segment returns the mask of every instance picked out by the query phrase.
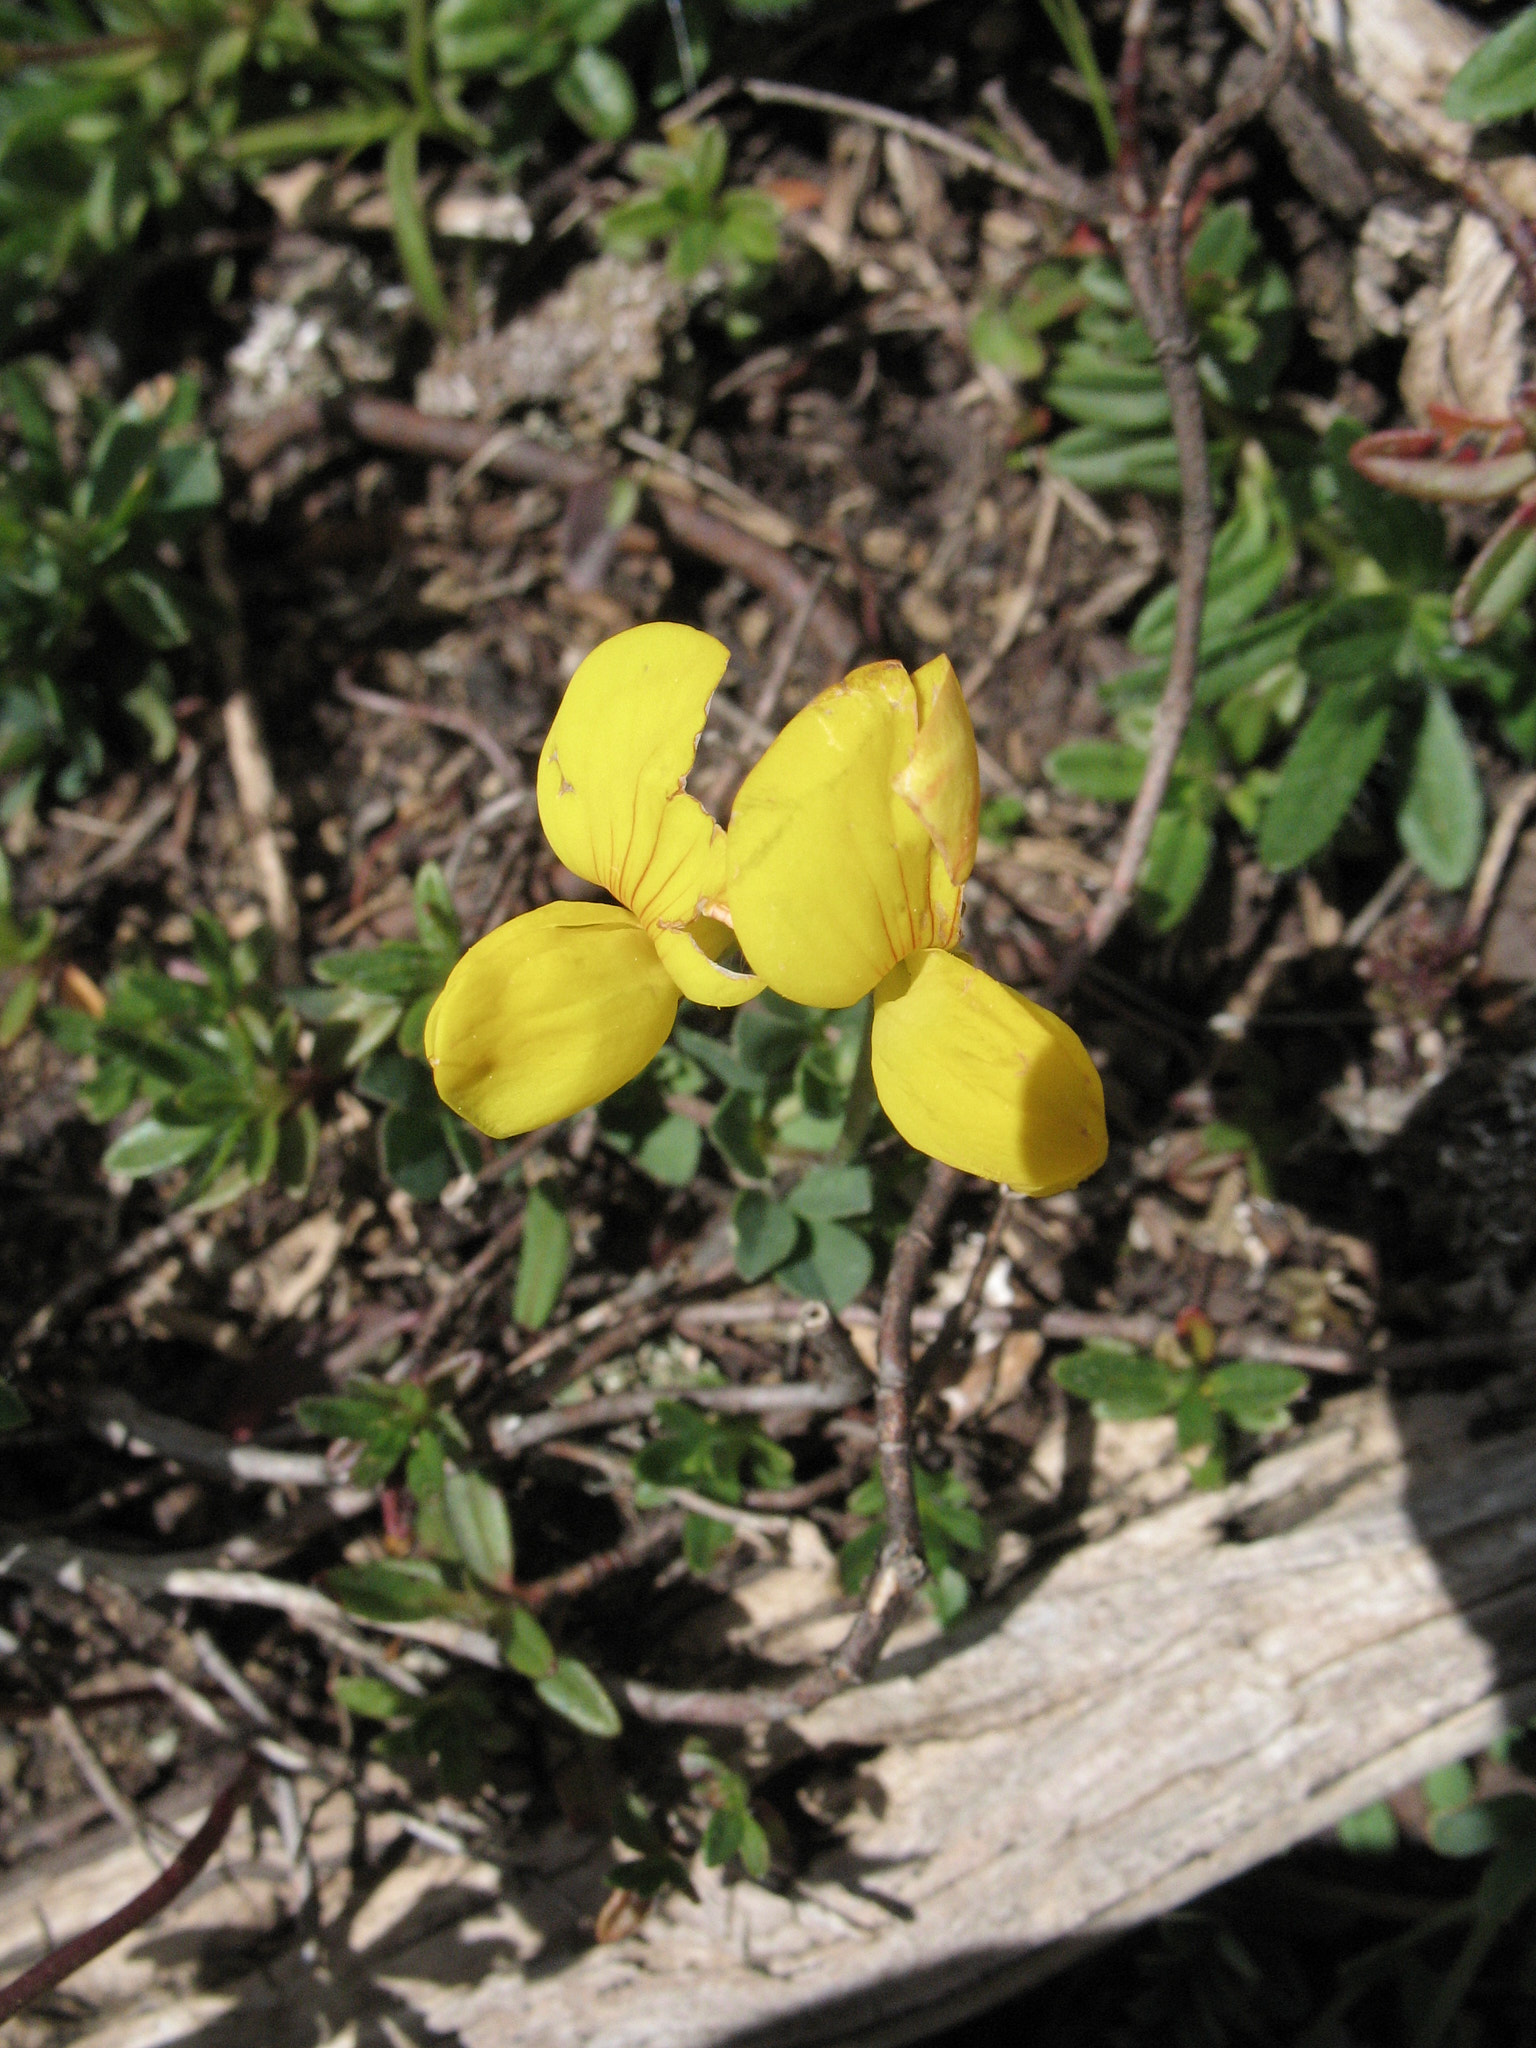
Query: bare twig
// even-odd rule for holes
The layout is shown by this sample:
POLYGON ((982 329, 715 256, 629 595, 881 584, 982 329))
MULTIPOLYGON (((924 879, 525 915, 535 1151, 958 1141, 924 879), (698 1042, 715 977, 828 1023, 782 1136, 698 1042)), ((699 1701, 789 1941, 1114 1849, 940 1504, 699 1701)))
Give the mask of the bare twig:
POLYGON ((757 102, 797 105, 902 135, 953 160, 992 178, 995 182, 1047 203, 1061 204, 1062 188, 1057 180, 1010 161, 977 144, 919 118, 843 94, 771 80, 749 79, 742 81, 742 90, 757 102))
POLYGON ((1529 811, 1536 800, 1536 773, 1519 778, 1505 795, 1479 865, 1461 924, 1453 942, 1458 950, 1470 951, 1478 945, 1496 900, 1505 871, 1529 811))
POLYGON ((608 1578, 644 1562, 679 1539, 685 1518, 681 1510, 664 1512, 643 1521, 618 1544, 546 1578, 518 1587, 518 1598, 535 1610, 556 1598, 574 1598, 588 1592, 608 1578))
POLYGON ((682 1400, 710 1412, 741 1414, 769 1414, 788 1411, 834 1411, 846 1408, 868 1394, 867 1374, 859 1385, 843 1379, 832 1384, 800 1383, 722 1387, 641 1389, 523 1415, 508 1414, 493 1419, 488 1428, 490 1443, 504 1457, 515 1457, 539 1445, 586 1430, 644 1418, 663 1400, 682 1400))
POLYGON ((521 1238, 525 1214, 521 1204, 515 1213, 495 1231, 478 1253, 463 1265, 449 1287, 424 1312, 409 1349, 389 1367, 383 1378, 390 1384, 401 1384, 424 1366, 439 1333, 487 1274, 493 1272, 515 1247, 521 1238))
POLYGON ((963 682, 963 693, 968 700, 974 697, 1026 626, 1039 594, 1064 494, 1059 479, 1048 474, 1042 482, 1020 585, 1004 600, 989 649, 972 667, 963 682))
POLYGON ((201 1826, 175 1858, 143 1891, 112 1915, 51 1952, 0 1991, 0 2023, 11 2018, 125 1936, 150 1920, 186 1890, 220 1847, 237 1812, 254 1791, 262 1768, 256 1758, 247 1756, 238 1773, 213 1802, 201 1826))
MULTIPOLYGON (((786 553, 733 524, 681 499, 659 495, 653 500, 669 533, 683 546, 721 566, 737 571, 744 579, 792 610, 805 601, 809 585, 786 553)), ((813 603, 809 629, 831 658, 844 667, 852 661, 859 639, 845 612, 827 592, 813 603)))
POLYGON ((231 1483, 254 1483, 312 1488, 335 1486, 336 1477, 320 1453, 278 1450, 236 1443, 220 1434, 150 1410, 124 1390, 102 1386, 89 1394, 84 1405, 89 1428, 112 1446, 136 1455, 158 1455, 197 1473, 231 1483))
POLYGON ((80 1776, 102 1806, 154 1863, 160 1864, 164 1859, 130 1800, 125 1796, 92 1748, 69 1708, 61 1703, 52 1708, 48 1723, 50 1731, 65 1750, 80 1776))
POLYGON ((202 544, 203 573, 224 614, 214 641, 225 685, 223 721, 227 753, 241 814, 246 827, 249 856, 274 937, 278 978, 292 983, 301 977, 298 908, 276 833, 277 794, 270 761, 263 742, 254 702, 246 682, 246 642, 241 616, 241 596, 229 566, 222 527, 215 523, 205 529, 202 544))
POLYGON ((336 674, 336 693, 352 705, 383 715, 407 719, 449 730, 472 742, 484 755, 504 781, 507 795, 526 795, 523 772, 481 720, 455 707, 436 703, 424 703, 368 690, 355 685, 344 670, 336 674))

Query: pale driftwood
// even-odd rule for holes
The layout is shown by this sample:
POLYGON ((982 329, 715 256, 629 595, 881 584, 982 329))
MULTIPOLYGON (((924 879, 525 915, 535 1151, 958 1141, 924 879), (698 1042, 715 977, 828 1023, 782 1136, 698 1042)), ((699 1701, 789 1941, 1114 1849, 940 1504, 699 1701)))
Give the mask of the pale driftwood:
MULTIPOLYGON (((1510 1381, 1501 1395, 1390 1404, 1374 1389, 1333 1402, 1323 1419, 1221 1495, 1188 1494, 1160 1423, 1106 1435, 1128 1478, 1089 1511, 1095 1539, 1039 1568, 952 1639, 895 1649, 869 1686, 826 1703, 796 1727, 834 1775, 849 1744, 881 1753, 844 1773, 851 1805, 835 1845, 783 1894, 697 1872, 702 1904, 666 1904, 626 1943, 583 1948, 610 1848, 560 1831, 494 1859, 418 1841, 401 1867, 374 1884, 350 1866, 353 1801, 338 1792, 318 1808, 311 1838, 324 1929, 306 1961, 299 1935, 211 1991, 196 1988, 195 1954, 268 1927, 298 1892, 270 1825, 254 1854, 248 1828, 176 1911, 74 1980, 102 2017, 70 2039, 99 2048, 194 2042, 201 2048, 308 2048, 353 2024, 390 2018, 414 2041, 440 2037, 473 2048, 797 2048, 906 2042, 1054 1969, 1083 1943, 1167 1908, 1307 1836, 1425 1770, 1475 1749, 1536 1703, 1536 1652, 1496 1647, 1536 1642, 1536 1424, 1507 1426, 1536 1396, 1510 1381)), ((116 1843, 70 1873, 20 1875, 0 1898, 0 1964, 7 1973, 33 1959, 44 1924, 58 1940, 113 1907, 148 1875, 141 1851, 116 1843)), ((374 1851, 397 1820, 368 1823, 374 1851)))

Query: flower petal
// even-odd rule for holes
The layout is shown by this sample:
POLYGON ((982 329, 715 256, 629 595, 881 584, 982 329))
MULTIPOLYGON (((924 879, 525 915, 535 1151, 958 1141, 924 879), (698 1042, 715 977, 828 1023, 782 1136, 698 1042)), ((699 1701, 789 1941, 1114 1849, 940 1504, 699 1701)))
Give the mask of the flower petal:
POLYGON ((896 1129, 914 1147, 957 1168, 1040 1196, 1072 1188, 1102 1165, 1108 1149, 1101 1080, 1080 1040, 1062 1020, 997 982, 956 953, 928 950, 901 964, 876 992, 871 1052, 876 1093, 896 1129))
POLYGON ((972 723, 962 689, 948 656, 941 655, 912 673, 912 681, 919 703, 919 727, 911 758, 895 778, 894 787, 927 827, 950 882, 958 891, 972 872, 978 840, 980 793, 979 763, 972 723))
POLYGON ((634 916, 617 906, 554 902, 510 921, 482 938, 455 967, 428 1017, 423 1038, 440 1098, 477 1128, 491 1137, 508 1137, 560 1119, 602 1100, 640 1072, 666 1041, 676 1013, 678 990, 634 916))
POLYGON ((604 642, 585 658, 572 677, 541 753, 537 779, 538 807, 544 830, 557 855, 573 872, 606 889, 652 933, 660 923, 689 924, 697 912, 703 872, 720 829, 682 785, 693 764, 710 697, 729 663, 723 644, 688 626, 657 622, 630 629, 604 642))
POLYGON ((762 992, 765 985, 761 977, 721 967, 716 958, 732 941, 730 928, 710 917, 701 916, 685 929, 662 928, 653 935, 657 955, 682 994, 693 1002, 718 1007, 736 1007, 762 992))
POLYGON ((728 840, 730 910, 739 942, 750 964, 778 994, 796 1002, 827 1007, 848 1007, 879 983, 899 959, 934 940, 930 882, 935 844, 913 805, 894 795, 894 781, 911 764, 918 736, 919 696, 902 665, 889 660, 858 668, 792 718, 744 781, 734 806, 728 840))

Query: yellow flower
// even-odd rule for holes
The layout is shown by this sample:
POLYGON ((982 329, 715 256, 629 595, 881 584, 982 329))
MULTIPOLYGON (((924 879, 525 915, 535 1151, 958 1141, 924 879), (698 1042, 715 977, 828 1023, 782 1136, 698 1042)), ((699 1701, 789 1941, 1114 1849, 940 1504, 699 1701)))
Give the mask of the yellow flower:
POLYGON ((725 907, 726 835, 684 788, 712 694, 726 668, 729 653, 717 640, 686 626, 656 622, 621 633, 593 650, 571 679, 542 751, 537 776, 538 809, 547 839, 565 866, 617 899, 613 904, 553 903, 514 919, 481 939, 455 967, 425 1023, 425 1045, 440 1097, 478 1129, 502 1138, 565 1117, 606 1097, 642 1071, 669 1037, 680 994, 705 1005, 733 1006, 760 992, 762 981, 717 965, 731 938, 725 907))
POLYGON ((844 1007, 874 990, 871 1060, 876 1092, 896 1129, 915 1147, 962 1170, 1044 1196, 1074 1186, 1103 1163, 1107 1148, 1102 1087, 1087 1051, 1063 1021, 990 978, 957 951, 963 886, 974 864, 979 816, 979 771, 970 716, 950 662, 943 656, 911 674, 890 660, 862 667, 822 693, 786 726, 741 786, 731 818, 727 898, 738 943, 749 963, 780 996, 809 1005, 844 1007))

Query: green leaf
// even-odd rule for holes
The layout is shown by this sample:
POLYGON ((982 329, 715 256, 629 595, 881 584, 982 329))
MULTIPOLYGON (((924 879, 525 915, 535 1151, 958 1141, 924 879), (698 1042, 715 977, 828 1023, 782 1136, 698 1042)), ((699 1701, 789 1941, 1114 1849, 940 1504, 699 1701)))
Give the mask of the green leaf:
POLYGON ((685 1517, 683 1528, 683 1557, 690 1571, 699 1576, 705 1575, 732 1544, 735 1532, 729 1523, 691 1510, 685 1517))
POLYGON ((1128 435, 1113 427, 1083 425, 1058 436, 1047 449, 1046 467, 1090 493, 1139 489, 1175 497, 1180 489, 1177 444, 1170 434, 1128 435))
POLYGON ((1336 1835, 1341 1846, 1354 1854, 1385 1856, 1395 1852, 1401 1839, 1398 1823, 1390 1806, 1384 1801, 1379 1801, 1346 1817, 1337 1824, 1336 1835))
POLYGON ((771 1863, 771 1851, 767 1833, 759 1822, 748 1812, 743 1814, 741 1836, 737 1853, 744 1869, 751 1878, 760 1883, 766 1879, 771 1863))
POLYGON ((30 1421, 30 1413, 22 1399, 8 1383, 0 1380, 0 1431, 8 1431, 23 1427, 30 1421))
POLYGON ((548 1635, 530 1611, 520 1605, 513 1607, 503 1640, 503 1654, 508 1665, 523 1676, 535 1682, 548 1678, 557 1668, 558 1660, 548 1635))
POLYGON ((1397 819, 1400 842, 1432 882, 1443 889, 1459 889, 1470 879, 1483 843, 1484 811, 1480 780, 1461 724, 1445 690, 1436 684, 1428 692, 1409 782, 1397 819))
POLYGON ((387 1681, 373 1676, 340 1676, 332 1681, 331 1693, 347 1711, 358 1718, 385 1721, 396 1718, 407 1712, 411 1703, 408 1697, 387 1681))
POLYGON ((1356 540, 1396 582, 1429 589, 1439 581, 1447 565, 1444 517, 1436 507, 1418 502, 1369 481, 1348 459, 1349 449, 1365 435, 1365 429, 1353 419, 1335 420, 1322 443, 1341 511, 1356 540))
POLYGON ((431 249, 430 237, 418 181, 419 129, 412 123, 391 134, 385 154, 386 185, 391 205, 394 238, 403 271, 425 316, 440 333, 452 327, 452 314, 442 288, 431 249))
POLYGON ((1240 1428, 1261 1435, 1287 1424, 1290 1404, 1307 1391, 1307 1375, 1296 1368, 1267 1361, 1240 1360, 1211 1371, 1203 1379, 1202 1390, 1208 1399, 1240 1428))
POLYGON ((652 1178, 666 1186, 686 1187, 697 1172, 702 1150, 703 1132, 694 1119, 670 1112, 643 1137, 632 1155, 635 1164, 652 1178))
POLYGON ((690 1026, 679 1024, 673 1031, 673 1041, 677 1047, 729 1089, 755 1090, 760 1084, 760 1077, 754 1070, 736 1058, 724 1042, 690 1026))
POLYGON ((1142 1419, 1170 1412, 1181 1395, 1180 1376, 1153 1357, 1108 1343, 1094 1345, 1053 1363, 1050 1376, 1067 1392, 1089 1402, 1097 1419, 1116 1421, 1142 1419))
POLYGON ((392 100, 388 104, 332 109, 278 120, 237 131, 222 144, 223 153, 238 162, 245 162, 357 150, 388 139, 410 120, 410 112, 403 103, 392 100))
POLYGON ((863 1589, 875 1567, 885 1540, 885 1526, 883 1520, 848 1541, 841 1548, 838 1555, 840 1581, 846 1594, 855 1594, 863 1589))
POLYGON ((0 1050, 9 1048, 25 1031, 35 1012, 42 986, 40 977, 35 971, 20 975, 0 1008, 0 1050))
POLYGON ((809 1222, 834 1221, 867 1215, 873 1206, 873 1186, 871 1172, 866 1166, 814 1167, 807 1171, 786 1198, 786 1206, 797 1216, 809 1222))
POLYGON ((1302 866, 1328 844, 1344 819, 1381 752, 1391 720, 1391 689, 1369 674, 1354 682, 1341 683, 1328 690, 1310 715, 1287 756, 1261 822, 1258 851, 1264 864, 1281 873, 1302 866))
POLYGON ((1304 634, 1296 655, 1312 681, 1320 685, 1369 680, 1393 674, 1404 636, 1411 622, 1412 608, 1406 593, 1393 592, 1380 595, 1342 598, 1325 609, 1304 634))
POLYGON ((962 1572, 953 1563, 945 1563, 933 1572, 924 1590, 935 1616, 943 1627, 949 1627, 966 1609, 970 1603, 971 1591, 969 1583, 962 1572))
POLYGON ((456 959, 462 944, 461 926, 443 872, 436 861, 428 861, 418 870, 413 883, 413 902, 418 931, 423 945, 456 959))
POLYGON ((599 140, 618 141, 631 130, 637 113, 633 88, 624 67, 607 52, 589 46, 578 49, 554 82, 554 96, 564 112, 588 135, 599 140))
POLYGON ((1445 113, 1454 119, 1482 125, 1514 118, 1536 106, 1536 7, 1527 7, 1484 42, 1457 72, 1446 91, 1443 103, 1445 113))
POLYGON ((1536 1832, 1536 1800, 1527 1792, 1520 1791, 1497 1795, 1454 1810, 1433 1813, 1427 1830, 1432 1847, 1442 1855, 1457 1858, 1477 1856, 1515 1843, 1529 1843, 1536 1832))
POLYGON ((142 570, 132 569, 108 578, 102 587, 104 595, 125 626, 147 645, 161 651, 184 645, 191 638, 191 629, 184 614, 160 579, 142 570))
POLYGON ((444 1129, 442 1113, 436 1105, 421 1108, 391 1108, 383 1118, 379 1132, 380 1158, 386 1176, 414 1201, 435 1202, 459 1171, 444 1129))
POLYGON ((315 1110, 306 1101, 281 1119, 277 1133, 277 1150, 274 1164, 280 1185, 290 1195, 301 1195, 307 1191, 318 1155, 319 1125, 315 1110))
POLYGON ((818 1222, 811 1226, 812 1239, 810 1252, 780 1268, 779 1278, 786 1287, 803 1296, 824 1301, 836 1314, 849 1305, 866 1287, 873 1273, 874 1255, 865 1239, 838 1222, 818 1222))
POLYGON ((701 1846, 703 1859, 707 1867, 720 1867, 727 1863, 737 1854, 742 1842, 746 1816, 743 1810, 734 1804, 716 1810, 710 1817, 701 1846))
POLYGON ((1472 645, 1484 640, 1517 611, 1536 586, 1536 502, 1525 498, 1478 553, 1462 579, 1454 596, 1453 615, 1459 638, 1472 645))
POLYGON ((797 1219, 788 1207, 761 1190, 749 1189, 738 1192, 732 1210, 736 1265, 742 1279, 752 1282, 762 1278, 792 1256, 801 1237, 797 1219))
POLYGON ((484 1477, 473 1471, 449 1471, 443 1482, 443 1507, 449 1530, 465 1565, 478 1579, 502 1591, 512 1582, 514 1552, 512 1533, 506 1502, 501 1492, 484 1477))
POLYGON ((1421 1781, 1420 1789, 1431 1813, 1463 1808, 1473 1800, 1476 1790, 1474 1774, 1465 1762, 1457 1762, 1428 1772, 1421 1781))
MULTIPOLYGON (((152 758, 157 764, 169 761, 176 752, 179 730, 167 699, 165 689, 147 679, 123 696, 123 706, 143 727, 150 741, 152 758)), ((164 663, 154 663, 152 669, 168 676, 164 663)))
POLYGON ((543 1328, 555 1308, 569 1271, 573 1253, 572 1231, 561 1200, 546 1184, 531 1189, 527 1201, 512 1306, 513 1318, 522 1329, 533 1331, 543 1328))
POLYGON ((461 1597, 443 1586, 434 1569, 397 1562, 374 1561, 360 1566, 337 1566, 323 1574, 322 1587, 346 1609, 368 1619, 391 1622, 412 1622, 453 1612, 462 1604, 461 1597))
POLYGON ((622 1731, 621 1719, 608 1693, 586 1666, 571 1658, 561 1656, 553 1672, 535 1682, 535 1690, 544 1703, 586 1734, 605 1739, 615 1739, 622 1731))
POLYGON ((1146 923, 1157 933, 1172 931, 1188 915, 1204 885, 1216 842, 1211 824, 1192 804, 1167 804, 1157 817, 1138 881, 1138 908, 1146 923))
POLYGON ((1027 327, 1016 322, 1009 311, 999 307, 987 307, 975 314, 968 331, 969 348, 976 360, 996 367, 1015 380, 1024 381, 1038 376, 1046 365, 1045 350, 1037 335, 1027 327))
POLYGON ((1119 742, 1088 740, 1066 743, 1047 754, 1042 765, 1048 778, 1058 787, 1097 801, 1115 802, 1132 800, 1138 791, 1147 762, 1143 749, 1119 742))
POLYGON ((1190 1388, 1180 1399, 1175 1410, 1178 1447, 1182 1451, 1210 1448, 1219 1442, 1221 1426, 1214 1406, 1199 1389, 1190 1388))
POLYGON ((165 1123, 148 1115, 124 1133, 109 1147, 102 1160, 103 1171, 137 1179, 168 1170, 189 1160, 208 1147, 215 1134, 210 1126, 165 1123))
POLYGON ((769 1176, 769 1166, 761 1139, 762 1098, 758 1093, 733 1088, 724 1098, 712 1118, 709 1131, 711 1141, 732 1170, 747 1180, 766 1180, 769 1176))

